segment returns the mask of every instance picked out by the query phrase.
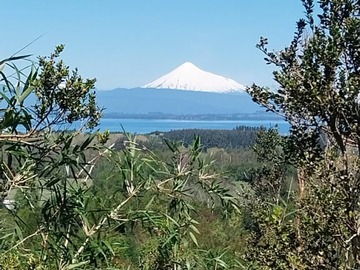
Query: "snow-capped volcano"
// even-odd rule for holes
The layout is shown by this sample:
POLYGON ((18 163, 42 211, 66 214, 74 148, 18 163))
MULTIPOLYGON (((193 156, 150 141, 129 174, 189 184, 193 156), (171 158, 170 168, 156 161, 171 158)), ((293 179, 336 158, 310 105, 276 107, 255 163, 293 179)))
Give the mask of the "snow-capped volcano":
POLYGON ((150 83, 143 86, 141 88, 173 89, 195 91, 214 92, 221 93, 238 92, 242 92, 245 90, 245 86, 231 79, 220 76, 200 69, 190 62, 186 62, 172 71, 150 83))

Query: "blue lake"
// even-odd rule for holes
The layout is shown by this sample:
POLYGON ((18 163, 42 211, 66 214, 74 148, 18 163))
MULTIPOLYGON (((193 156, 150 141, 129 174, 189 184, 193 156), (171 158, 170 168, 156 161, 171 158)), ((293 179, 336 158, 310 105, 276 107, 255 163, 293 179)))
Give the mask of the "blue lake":
POLYGON ((240 120, 234 121, 230 120, 218 121, 207 121, 185 120, 173 120, 165 119, 167 120, 155 119, 154 120, 148 119, 115 119, 105 118, 101 120, 99 127, 101 131, 108 130, 112 132, 121 132, 123 127, 126 132, 141 134, 149 133, 155 131, 167 131, 179 129, 233 129, 237 126, 245 126, 258 127, 262 126, 267 128, 274 127, 277 125, 280 133, 285 134, 289 132, 289 125, 287 122, 280 120, 240 120))

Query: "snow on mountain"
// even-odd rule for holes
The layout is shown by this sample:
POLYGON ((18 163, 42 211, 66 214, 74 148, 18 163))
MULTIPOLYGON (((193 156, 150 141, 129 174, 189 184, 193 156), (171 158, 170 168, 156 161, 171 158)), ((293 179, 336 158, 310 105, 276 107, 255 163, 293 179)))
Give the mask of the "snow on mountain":
POLYGON ((193 91, 198 91, 219 93, 242 92, 245 90, 245 86, 231 79, 220 76, 200 69, 190 62, 186 62, 172 71, 150 83, 143 86, 141 88, 169 89, 175 89, 193 91))

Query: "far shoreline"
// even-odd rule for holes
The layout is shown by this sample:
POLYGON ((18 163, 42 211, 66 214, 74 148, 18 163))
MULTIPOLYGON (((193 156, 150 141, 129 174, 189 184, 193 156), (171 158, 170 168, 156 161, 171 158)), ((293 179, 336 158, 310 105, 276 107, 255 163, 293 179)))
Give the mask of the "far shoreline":
POLYGON ((137 114, 123 113, 104 113, 102 117, 104 119, 116 119, 149 120, 172 120, 205 121, 285 121, 284 118, 277 115, 265 112, 259 112, 246 114, 242 113, 226 114, 184 114, 180 115, 174 114, 168 114, 157 112, 152 113, 142 113, 137 114))

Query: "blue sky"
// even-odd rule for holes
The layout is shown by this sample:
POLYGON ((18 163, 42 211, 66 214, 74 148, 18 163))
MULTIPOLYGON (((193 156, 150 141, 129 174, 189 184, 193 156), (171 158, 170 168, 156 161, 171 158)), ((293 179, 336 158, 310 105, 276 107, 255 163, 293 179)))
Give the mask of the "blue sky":
POLYGON ((2 16, 0 46, 0 58, 7 57, 40 35, 45 34, 22 53, 31 53, 35 55, 48 55, 57 44, 65 44, 65 50, 62 56, 65 62, 73 68, 77 66, 84 77, 96 77, 98 89, 112 89, 118 87, 134 87, 143 85, 163 75, 184 62, 189 61, 205 70, 231 78, 243 84, 257 83, 270 86, 274 85, 271 75, 272 68, 264 64, 262 53, 255 48, 260 36, 268 37, 272 49, 279 50, 290 43, 298 19, 304 15, 300 0, 147 0, 62 0, 55 1, 1 0, 2 16))

